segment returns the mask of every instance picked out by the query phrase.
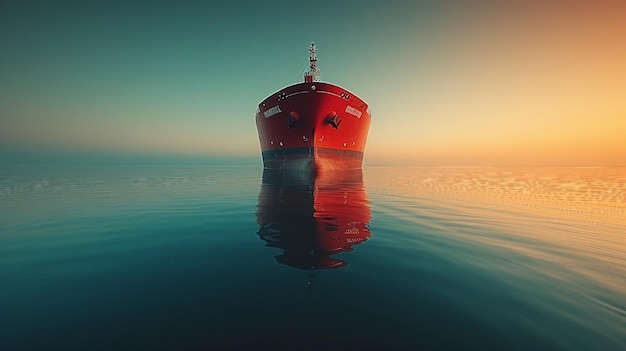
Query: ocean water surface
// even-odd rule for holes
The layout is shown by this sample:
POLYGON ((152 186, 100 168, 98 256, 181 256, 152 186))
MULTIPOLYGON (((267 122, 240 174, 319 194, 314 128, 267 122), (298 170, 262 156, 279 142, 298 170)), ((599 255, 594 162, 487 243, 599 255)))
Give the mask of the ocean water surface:
POLYGON ((265 172, 257 165, 217 166, 62 165, 38 166, 17 165, 0 167, 0 350, 218 350, 222 349, 357 350, 489 350, 626 350, 626 168, 443 168, 368 166, 361 172, 337 172, 314 177, 304 174, 265 172))

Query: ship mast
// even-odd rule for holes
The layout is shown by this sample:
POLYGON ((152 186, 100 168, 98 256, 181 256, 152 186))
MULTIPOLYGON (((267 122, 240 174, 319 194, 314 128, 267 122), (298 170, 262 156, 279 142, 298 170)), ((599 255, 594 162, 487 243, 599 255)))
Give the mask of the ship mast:
POLYGON ((313 41, 309 48, 309 52, 311 53, 310 58, 310 70, 306 72, 304 76, 305 80, 306 83, 316 82, 320 81, 320 72, 317 67, 317 61, 316 52, 317 50, 315 45, 313 41))

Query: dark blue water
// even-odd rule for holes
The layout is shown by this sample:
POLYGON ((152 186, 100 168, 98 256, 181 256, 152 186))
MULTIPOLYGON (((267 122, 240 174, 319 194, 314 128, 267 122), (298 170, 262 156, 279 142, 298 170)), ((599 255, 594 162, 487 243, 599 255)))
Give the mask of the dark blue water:
POLYGON ((0 170, 0 350, 204 350, 233 349, 345 350, 414 349, 626 350, 626 168, 583 169, 366 167, 363 172, 334 174, 316 178, 290 174, 264 174, 260 166, 3 166, 0 170))

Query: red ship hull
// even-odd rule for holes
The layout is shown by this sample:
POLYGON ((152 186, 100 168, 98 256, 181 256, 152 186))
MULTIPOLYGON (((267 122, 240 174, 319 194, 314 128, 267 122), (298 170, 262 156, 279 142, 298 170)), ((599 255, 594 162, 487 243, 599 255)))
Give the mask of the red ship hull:
POLYGON ((265 169, 317 171, 361 169, 365 145, 370 124, 371 116, 367 104, 360 98, 343 88, 333 84, 317 82, 306 82, 289 86, 273 94, 260 103, 255 117, 265 169))

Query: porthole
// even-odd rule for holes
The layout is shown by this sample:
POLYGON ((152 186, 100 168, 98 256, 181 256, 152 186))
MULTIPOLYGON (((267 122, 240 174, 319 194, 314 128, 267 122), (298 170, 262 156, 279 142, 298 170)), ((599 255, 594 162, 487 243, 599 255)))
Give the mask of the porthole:
POLYGON ((282 141, 280 141, 279 144, 282 148, 284 145, 282 141))

